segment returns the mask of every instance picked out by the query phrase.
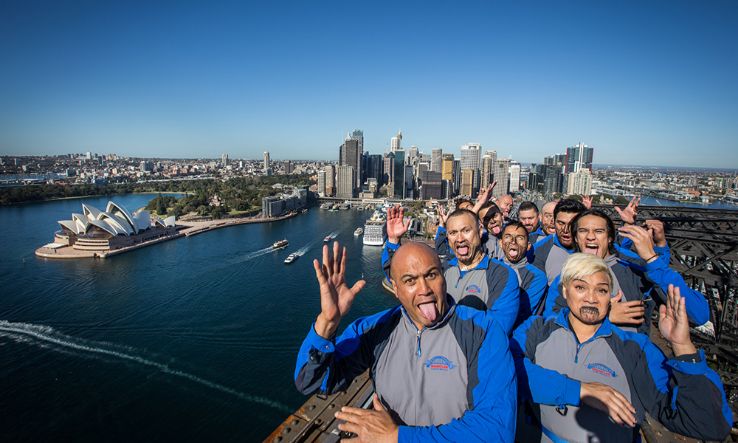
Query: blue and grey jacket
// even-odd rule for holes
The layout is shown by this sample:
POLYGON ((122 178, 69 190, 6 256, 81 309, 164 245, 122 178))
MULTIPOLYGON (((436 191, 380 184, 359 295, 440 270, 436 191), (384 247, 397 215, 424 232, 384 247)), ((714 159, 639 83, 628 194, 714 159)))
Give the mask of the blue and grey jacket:
MULTIPOLYGON (((446 228, 439 226, 435 234, 434 243, 437 254, 441 257, 448 259, 452 258, 454 254, 453 250, 450 246, 448 240, 446 228)), ((504 253, 499 245, 499 239, 485 230, 482 236, 481 241, 484 246, 486 254, 493 258, 500 259, 500 260, 504 257, 504 253)))
POLYGON ((331 393, 346 388, 354 378, 369 368, 375 390, 390 413, 400 424, 399 441, 514 441, 517 391, 514 366, 506 334, 495 320, 479 311, 468 307, 452 305, 442 320, 432 327, 418 330, 401 306, 356 320, 336 339, 328 340, 320 336, 311 328, 299 351, 295 373, 295 383, 300 392, 307 394, 317 391, 331 393))
POLYGON ((556 233, 547 236, 535 243, 530 250, 528 256, 528 261, 546 273, 549 285, 553 280, 561 271, 565 262, 572 253, 576 252, 576 250, 567 248, 561 245, 559 241, 556 233))
POLYGON ((514 270, 517 276, 520 289, 518 316, 514 326, 516 327, 532 315, 538 315, 542 312, 544 303, 548 289, 548 284, 545 273, 531 264, 530 264, 524 256, 519 262, 513 264, 504 257, 503 262, 514 270))
MULTIPOLYGON (((458 259, 454 257, 444 263, 444 274, 446 281, 448 293, 452 296, 455 302, 488 312, 495 317, 508 335, 511 333, 518 315, 520 294, 517 276, 511 268, 500 261, 485 255, 481 262, 474 269, 462 271, 458 265, 458 259)), ((382 265, 388 278, 391 258, 400 245, 387 241, 382 254, 382 265)))
POLYGON ((529 239, 529 243, 532 245, 536 243, 539 240, 547 236, 547 235, 543 230, 542 224, 539 222, 536 229, 528 234, 529 239))
POLYGON ((532 317, 516 329, 511 340, 511 350, 515 359, 521 396, 531 408, 534 421, 539 425, 538 433, 544 441, 634 441, 638 430, 624 428, 609 420, 607 414, 580 402, 581 382, 598 382, 612 387, 624 395, 635 408, 637 422, 642 423, 646 412, 674 432, 706 440, 722 440, 729 433, 733 420, 719 376, 707 366, 703 352, 669 359, 645 335, 622 330, 605 319, 593 337, 580 344, 568 321, 569 309, 563 309, 555 318, 532 317))
MULTIPOLYGON (((622 289, 624 297, 622 301, 644 300, 646 304, 645 322, 639 327, 638 332, 649 333, 651 313, 657 304, 665 304, 669 284, 679 288, 681 296, 685 298, 686 309, 690 322, 696 325, 701 325, 710 320, 710 313, 708 303, 704 295, 688 286, 681 275, 669 267, 667 261, 658 258, 650 263, 643 262, 643 267, 632 262, 613 256, 608 256, 605 260, 615 277, 613 294, 622 289)), ((544 318, 553 315, 567 306, 562 294, 560 276, 559 274, 550 285, 543 313, 544 318)))

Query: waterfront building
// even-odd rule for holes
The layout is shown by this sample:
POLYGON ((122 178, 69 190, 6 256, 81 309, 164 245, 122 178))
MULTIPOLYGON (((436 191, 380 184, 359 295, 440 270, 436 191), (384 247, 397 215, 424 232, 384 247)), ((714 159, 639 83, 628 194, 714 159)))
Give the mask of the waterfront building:
POLYGON ((481 144, 475 143, 467 143, 461 147, 461 169, 472 169, 474 172, 472 187, 472 192, 473 192, 479 189, 479 185, 480 179, 479 175, 480 171, 481 149, 481 144))
POLYGON ((573 172, 567 175, 567 194, 587 195, 591 195, 592 179, 592 175, 589 169, 583 168, 576 172, 573 172))
POLYGON ((324 170, 319 170, 317 176, 317 191, 320 197, 325 197, 326 195, 326 171, 324 170))
POLYGON ((430 170, 434 172, 442 172, 442 164, 443 152, 441 148, 435 148, 437 149, 432 149, 431 160, 430 170))
POLYGON ((327 165, 324 167, 325 173, 325 196, 330 197, 334 196, 336 192, 335 179, 336 174, 334 165, 327 165))
POLYGON ((510 181, 509 177, 510 159, 500 159, 495 162, 493 176, 494 174, 494 180, 497 184, 493 191, 492 195, 496 198, 506 194, 509 192, 509 185, 510 181))
POLYGON ((290 193, 282 193, 275 196, 262 197, 262 215, 268 218, 281 216, 293 211, 297 211, 307 206, 307 190, 303 189, 293 188, 290 193))
POLYGON ((361 168, 361 158, 362 156, 359 150, 359 141, 354 139, 347 138, 341 146, 339 156, 339 166, 352 166, 354 173, 352 193, 361 186, 361 179, 359 175, 361 168))
POLYGON ((339 165, 337 169, 337 191, 336 196, 340 198, 350 199, 355 196, 355 186, 354 188, 356 171, 354 167, 349 165, 339 165))
POLYGON ((511 161, 509 168, 509 193, 520 192, 521 176, 521 165, 515 161, 511 161))

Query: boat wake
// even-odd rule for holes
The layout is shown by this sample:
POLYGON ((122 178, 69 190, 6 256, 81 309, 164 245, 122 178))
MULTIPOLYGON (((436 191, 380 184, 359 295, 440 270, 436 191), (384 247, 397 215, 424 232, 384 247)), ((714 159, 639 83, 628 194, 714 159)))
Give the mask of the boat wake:
POLYGON ((230 260, 231 264, 236 264, 246 262, 267 254, 275 250, 272 246, 270 246, 265 248, 245 254, 239 257, 233 258, 235 259, 230 260))
POLYGON ((168 365, 140 356, 134 348, 117 346, 109 343, 90 341, 62 334, 47 326, 25 323, 17 323, 0 320, 0 337, 9 338, 19 343, 32 343, 62 353, 70 353, 70 351, 76 351, 93 358, 112 357, 117 359, 131 362, 156 369, 165 374, 182 378, 201 385, 236 397, 245 401, 256 403, 288 413, 292 411, 287 406, 267 398, 244 393, 223 385, 177 369, 172 368, 168 365))

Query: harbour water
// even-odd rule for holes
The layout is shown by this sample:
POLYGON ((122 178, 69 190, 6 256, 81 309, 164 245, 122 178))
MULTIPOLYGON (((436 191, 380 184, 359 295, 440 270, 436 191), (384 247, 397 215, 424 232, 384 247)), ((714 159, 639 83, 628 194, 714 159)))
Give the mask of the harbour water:
MULTIPOLYGON (((372 213, 352 211, 327 212, 315 208, 295 218, 275 223, 235 226, 164 243, 106 259, 57 261, 35 258, 33 249, 52 240, 57 220, 68 219, 72 212, 80 212, 83 201, 101 209, 108 198, 92 197, 0 208, 0 287, 0 409, 2 441, 150 441, 155 440, 260 441, 306 398, 295 391, 292 379, 297 349, 320 308, 311 260, 319 256, 323 238, 333 231, 349 251, 348 281, 364 277, 368 283, 353 306, 350 320, 394 305, 394 299, 381 289, 380 248, 364 246, 352 233, 372 213), (288 254, 302 248, 307 252, 290 266, 282 263, 288 254), (273 241, 288 238, 289 247, 276 251, 265 250, 273 241)), ((115 200, 132 209, 145 205, 153 195, 115 196, 115 200)))

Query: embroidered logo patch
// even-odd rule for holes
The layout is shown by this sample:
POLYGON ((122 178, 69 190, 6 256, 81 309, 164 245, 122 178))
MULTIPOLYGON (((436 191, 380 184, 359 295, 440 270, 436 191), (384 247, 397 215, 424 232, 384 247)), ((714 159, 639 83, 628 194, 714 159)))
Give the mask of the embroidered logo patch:
POLYGON ((592 363, 587 365, 587 369, 589 369, 597 374, 614 378, 617 376, 615 371, 614 371, 605 365, 600 363, 592 363))
POLYGON ((474 284, 470 284, 465 288, 465 292, 468 294, 475 294, 477 295, 481 293, 481 288, 478 286, 474 284))
POLYGON ((452 361, 443 356, 436 356, 431 358, 425 362, 425 367, 431 370, 436 371, 448 371, 456 367, 452 361))

